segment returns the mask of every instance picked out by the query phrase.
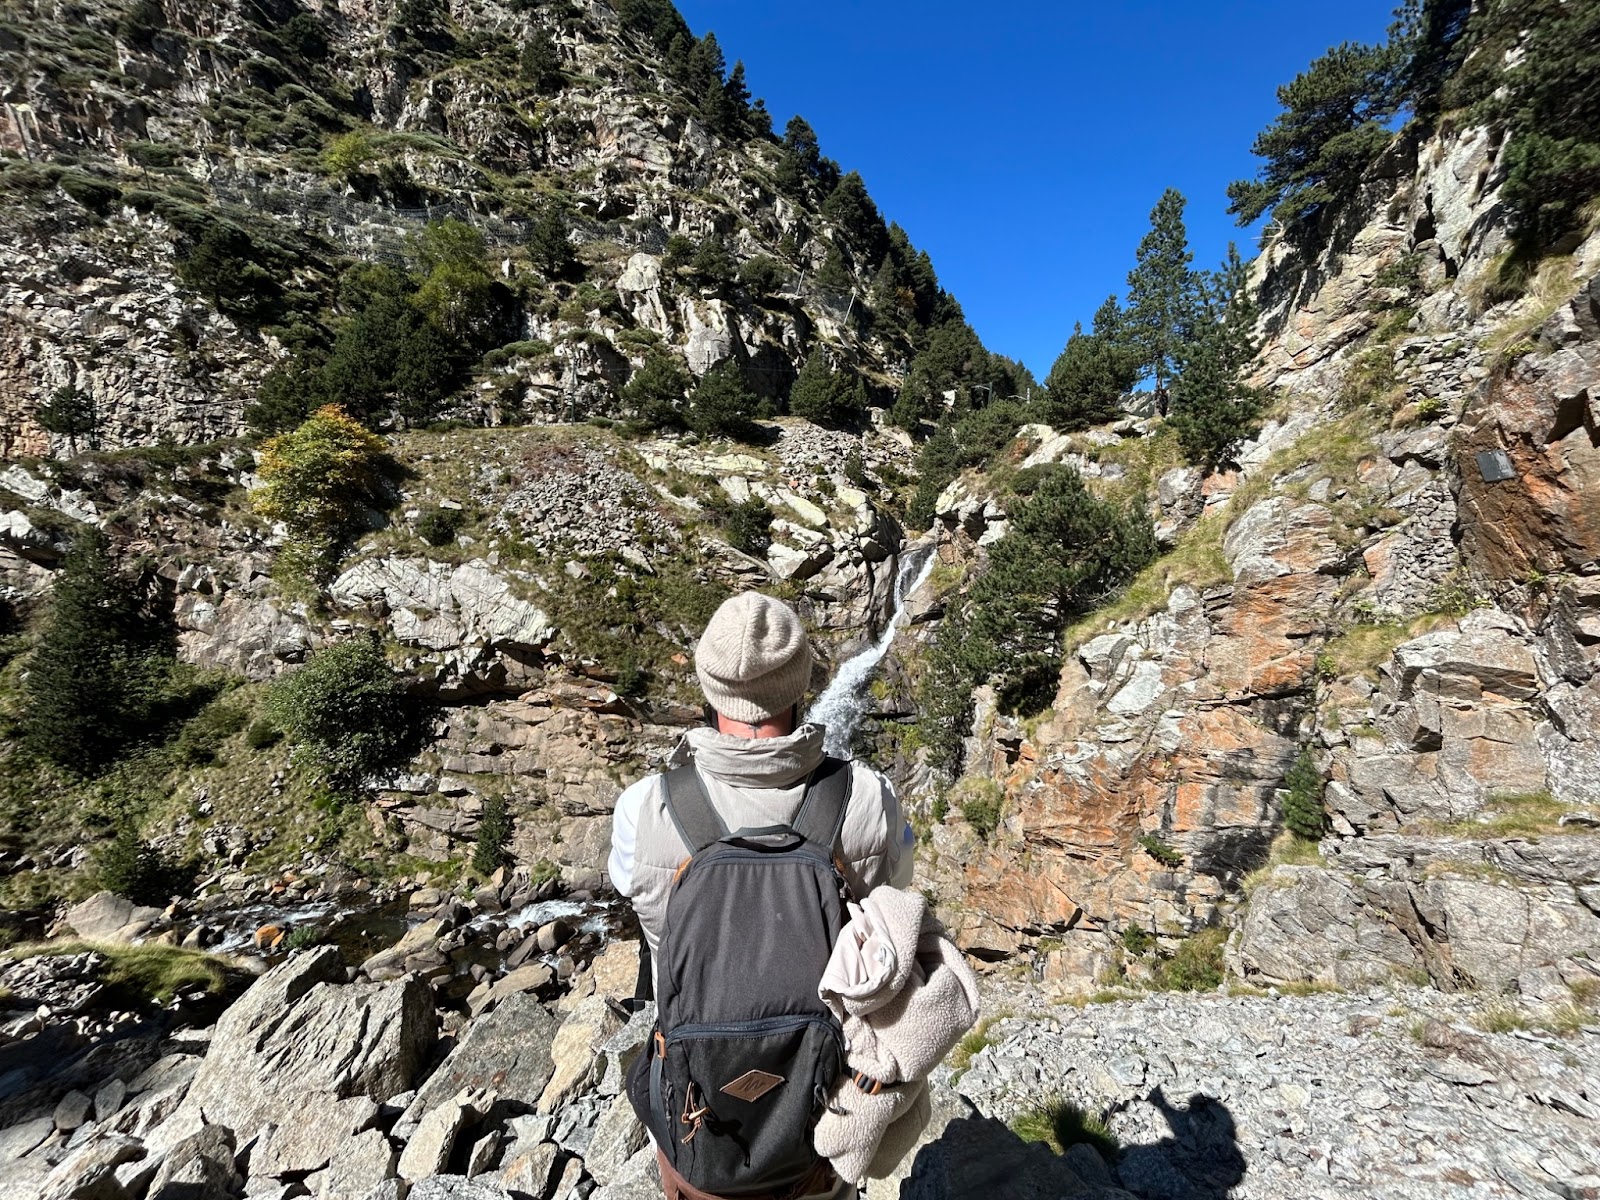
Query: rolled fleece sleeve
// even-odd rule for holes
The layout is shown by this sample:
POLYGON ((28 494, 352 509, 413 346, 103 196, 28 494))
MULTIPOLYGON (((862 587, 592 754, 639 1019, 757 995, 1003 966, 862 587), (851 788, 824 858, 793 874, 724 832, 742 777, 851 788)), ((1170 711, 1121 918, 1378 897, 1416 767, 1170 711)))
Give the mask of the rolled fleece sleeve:
POLYGON ((641 809, 650 788, 649 777, 632 783, 619 797, 614 810, 611 843, 607 865, 607 872, 612 886, 622 896, 631 898, 635 863, 637 831, 641 809))

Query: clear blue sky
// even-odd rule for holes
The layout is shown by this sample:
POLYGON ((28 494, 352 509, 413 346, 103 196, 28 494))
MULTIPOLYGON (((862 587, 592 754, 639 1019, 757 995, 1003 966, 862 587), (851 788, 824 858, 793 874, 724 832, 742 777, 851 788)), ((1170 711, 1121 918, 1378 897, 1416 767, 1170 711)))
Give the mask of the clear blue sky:
POLYGON ((678 7, 697 34, 714 29, 729 61, 745 60, 752 94, 764 97, 779 129, 797 111, 816 128, 824 153, 861 172, 881 210, 932 255, 938 273, 990 349, 1023 360, 1042 379, 1078 319, 1085 323, 1108 292, 1122 292, 1135 247, 1165 186, 1176 186, 1189 200, 1187 220, 1196 266, 1215 267, 1234 238, 1247 259, 1255 253, 1254 237, 1226 216, 1225 184, 1254 173, 1252 138, 1278 111, 1274 90, 1337 41, 1381 39, 1397 0, 1173 0, 1015 2, 989 5, 951 0, 831 0, 776 4, 749 0, 678 0, 678 7))

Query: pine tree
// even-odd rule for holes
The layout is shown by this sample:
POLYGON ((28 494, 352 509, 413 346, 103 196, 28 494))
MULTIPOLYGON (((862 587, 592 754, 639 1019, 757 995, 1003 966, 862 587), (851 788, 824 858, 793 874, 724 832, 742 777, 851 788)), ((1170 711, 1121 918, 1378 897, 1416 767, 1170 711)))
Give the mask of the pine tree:
POLYGON ((551 92, 559 89, 563 81, 559 53, 548 32, 541 28, 536 28, 530 36, 522 51, 520 62, 521 77, 540 92, 551 92))
POLYGON ((1077 328, 1046 378, 1044 398, 1037 404, 1041 418, 1061 431, 1073 430, 1116 419, 1121 411, 1121 398, 1137 382, 1139 351, 1124 340, 1123 315, 1113 295, 1096 311, 1092 335, 1077 328))
POLYGON ((720 89, 725 80, 726 68, 725 60, 714 32, 708 31, 704 36, 693 44, 687 59, 687 85, 693 95, 706 97, 713 86, 720 89))
POLYGON ((78 533, 56 576, 41 635, 31 653, 22 686, 21 728, 26 745, 40 756, 69 769, 90 773, 100 770, 152 729, 158 720, 161 690, 170 672, 167 629, 154 615, 141 589, 117 572, 106 536, 99 530, 88 526, 78 533))
POLYGON ((675 357, 655 350, 646 359, 643 365, 633 373, 621 393, 623 401, 639 423, 649 428, 663 428, 681 423, 685 396, 690 386, 690 379, 675 357))
POLYGON ((702 437, 726 436, 741 440, 753 440, 758 433, 752 417, 760 403, 746 383, 740 365, 732 360, 725 360, 709 370, 697 384, 690 399, 686 419, 691 429, 702 437))
POLYGON ((1177 357, 1192 334, 1200 302, 1198 277, 1190 268, 1191 258, 1183 216, 1186 200, 1178 190, 1168 188, 1151 213, 1151 229, 1141 241, 1136 253, 1136 265, 1128 277, 1127 342, 1138 349, 1141 371, 1152 375, 1159 398, 1175 373, 1177 357))
POLYGON ((750 94, 746 83, 744 63, 737 60, 726 82, 722 86, 718 120, 712 125, 726 137, 738 137, 746 131, 750 109, 750 94))
POLYGON ((865 414, 867 397, 863 386, 847 372, 835 370, 830 366, 825 352, 818 346, 807 359, 792 385, 789 398, 789 412, 820 426, 839 429, 851 427, 865 414))
POLYGON ((879 210, 871 198, 859 173, 854 171, 844 175, 822 206, 822 214, 836 224, 852 247, 869 266, 875 266, 885 251, 888 233, 879 210))
POLYGON ((527 248, 530 260, 549 280, 563 279, 570 271, 575 260, 570 240, 570 227, 563 211, 555 204, 548 204, 539 214, 531 230, 527 248))
POLYGON ((1176 386, 1170 420, 1187 459, 1211 471, 1228 464, 1241 442, 1255 435, 1264 398, 1260 391, 1246 386, 1242 380, 1255 355, 1254 328, 1258 313, 1248 283, 1248 267, 1240 260, 1236 247, 1230 244, 1228 257, 1222 268, 1207 281, 1206 313, 1183 355, 1182 373, 1176 386))
POLYGON ((38 423, 47 432, 68 438, 68 455, 77 455, 78 438, 94 434, 97 427, 96 409, 92 396, 70 384, 56 389, 49 401, 39 405, 34 416, 38 423))
POLYGON ((812 127, 800 116, 796 115, 787 123, 782 144, 784 152, 776 170, 776 181, 781 191, 792 196, 802 195, 807 185, 815 178, 820 156, 818 139, 812 127))
POLYGON ((1283 224, 1310 222, 1324 206, 1351 192, 1392 137, 1384 124, 1396 112, 1401 98, 1395 75, 1405 60, 1402 48, 1394 44, 1370 45, 1346 42, 1329 50, 1277 93, 1284 110, 1256 139, 1251 152, 1265 161, 1256 179, 1229 184, 1230 209, 1242 226, 1251 224, 1270 209, 1283 224))
POLYGON ((1530 263, 1569 236, 1574 241, 1583 233, 1585 208, 1600 196, 1600 7, 1593 3, 1562 3, 1545 0, 1532 15, 1524 60, 1504 74, 1505 96, 1502 104, 1512 134, 1506 149, 1507 179, 1503 194, 1514 218, 1513 232, 1522 258, 1530 263))
POLYGON ((690 264, 690 270, 705 285, 720 288, 732 283, 736 274, 735 262, 722 236, 713 232, 702 240, 690 264))

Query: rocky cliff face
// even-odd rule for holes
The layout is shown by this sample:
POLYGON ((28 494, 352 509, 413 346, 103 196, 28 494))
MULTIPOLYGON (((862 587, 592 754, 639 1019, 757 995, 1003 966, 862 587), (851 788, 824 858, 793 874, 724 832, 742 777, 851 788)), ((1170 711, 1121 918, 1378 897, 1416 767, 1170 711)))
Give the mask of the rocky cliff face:
MULTIPOLYGON (((1004 787, 1003 817, 987 840, 957 816, 933 828, 923 854, 932 882, 968 948, 994 960, 1023 954, 1046 978, 1140 978, 1148 962, 1125 948, 1150 936, 1169 945, 1212 925, 1234 929, 1229 960, 1246 979, 1348 985, 1401 973, 1425 974, 1440 986, 1509 990, 1550 1005, 1592 993, 1600 929, 1594 830, 1597 824, 1597 526, 1600 238, 1547 265, 1527 297, 1489 306, 1482 293, 1504 239, 1494 138, 1468 129, 1419 145, 1397 143, 1323 253, 1310 262, 1286 244, 1270 245, 1256 269, 1266 300, 1258 381, 1276 390, 1278 407, 1236 474, 1208 477, 1177 467, 1158 478, 1158 530, 1171 551, 1104 612, 1074 628, 1052 710, 1025 726, 980 705, 968 768, 1004 787), (1291 767, 1306 761, 1332 826, 1311 865, 1275 864, 1291 767)), ((940 501, 951 562, 977 556, 1003 517, 972 480, 940 501)), ((1133 420, 1076 448, 1092 479, 1153 426, 1133 420)))
POLYGON ((820 195, 774 182, 781 151, 751 120, 745 133, 713 132, 650 41, 624 25, 611 4, 201 5, 174 0, 127 8, 31 3, 10 9, 0 30, 0 186, 7 199, 0 267, 0 453, 50 455, 70 447, 37 424, 38 407, 65 386, 92 399, 100 447, 206 442, 238 435, 264 375, 303 341, 340 268, 352 259, 405 263, 410 239, 429 222, 451 217, 476 226, 508 285, 525 275, 535 215, 556 204, 569 213, 569 244, 585 280, 517 313, 516 352, 481 370, 455 405, 460 418, 497 423, 512 414, 563 419, 617 410, 616 391, 652 347, 669 350, 696 376, 731 358, 760 395, 783 396, 798 366, 818 343, 877 386, 890 386, 911 352, 903 334, 863 320, 872 267, 819 211, 820 195), (273 278, 268 316, 225 315, 175 270, 209 229, 244 238, 257 268, 273 278), (733 266, 767 255, 772 278, 745 287, 699 283, 662 254, 672 236, 723 239, 733 266), (517 55, 532 40, 554 58, 531 74, 517 55), (344 157, 328 157, 338 135, 344 157))

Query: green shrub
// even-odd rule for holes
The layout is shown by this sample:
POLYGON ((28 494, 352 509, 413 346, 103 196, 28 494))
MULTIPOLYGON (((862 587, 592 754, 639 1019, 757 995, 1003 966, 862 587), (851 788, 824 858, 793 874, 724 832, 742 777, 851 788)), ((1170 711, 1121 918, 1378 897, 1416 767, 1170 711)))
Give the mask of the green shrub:
POLYGON ((326 940, 324 931, 313 925, 300 925, 290 930, 283 942, 283 948, 288 952, 312 948, 323 944, 326 940))
POLYGON ((389 665, 374 637, 359 636, 326 646, 312 654, 305 665, 276 682, 266 696, 268 713, 296 744, 296 754, 319 771, 336 793, 349 794, 358 790, 368 778, 404 763, 421 746, 424 716, 405 691, 400 677, 389 665))
POLYGON ((245 728, 248 718, 243 709, 224 703, 213 703, 183 725, 173 744, 174 753, 180 763, 190 765, 214 762, 218 751, 227 739, 245 728))
POLYGON ((999 827, 1004 807, 1004 791, 996 781, 986 778, 974 778, 962 781, 957 788, 958 804, 963 817, 981 839, 987 841, 999 827))
POLYGON ((1213 990, 1221 984, 1224 978, 1223 955, 1228 933, 1221 929, 1205 929, 1181 941, 1172 957, 1158 965, 1157 978, 1163 989, 1177 991, 1200 991, 1213 990))
POLYGON ((1145 833, 1139 837, 1138 843, 1143 850, 1161 865, 1170 868, 1176 868, 1184 863, 1184 856, 1155 833, 1145 833))
POLYGON ((283 737, 282 731, 269 720, 260 719, 250 724, 246 732, 246 744, 253 750, 259 751, 267 749, 279 743, 283 737))
POLYGON ((492 793, 485 800, 480 822, 478 836, 471 862, 472 870, 481 877, 487 877, 509 862, 508 846, 513 833, 513 820, 506 796, 492 793))
POLYGON ((739 270, 739 281, 754 298, 759 299, 770 296, 781 290, 787 280, 788 272, 777 260, 767 255, 758 255, 742 263, 739 270))
POLYGON ((454 543, 465 521, 465 513, 459 509, 436 507, 429 509, 422 514, 417 523, 417 533, 432 546, 444 546, 454 543))
POLYGON ((743 553, 759 558, 764 558, 771 544, 770 526, 775 516, 764 501, 753 496, 744 502, 731 505, 722 510, 721 524, 729 544, 743 553))
POLYGON ((1131 924, 1124 927, 1121 932, 1120 939, 1125 949, 1132 955, 1141 956, 1149 952, 1155 945, 1155 938, 1141 926, 1131 924))
POLYGON ((140 838, 131 825, 124 824, 113 839, 99 848, 93 860, 99 886, 142 905, 165 906, 173 897, 185 894, 193 884, 194 872, 192 867, 165 854, 140 838))
POLYGON ((1326 832, 1328 818, 1323 799, 1323 780, 1311 750, 1307 747, 1300 754, 1284 779, 1286 789, 1283 802, 1284 825, 1296 836, 1309 841, 1320 841, 1326 832))
POLYGON ((249 324, 260 324, 272 320, 281 310, 282 290, 271 271, 259 261, 261 253, 246 233, 231 225, 214 221, 179 260, 179 273, 183 281, 210 300, 219 312, 249 324))

